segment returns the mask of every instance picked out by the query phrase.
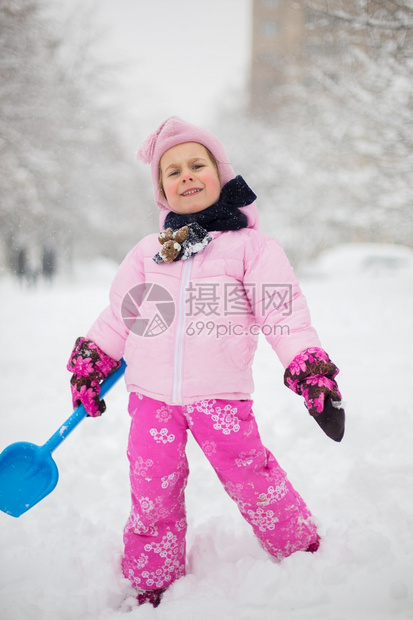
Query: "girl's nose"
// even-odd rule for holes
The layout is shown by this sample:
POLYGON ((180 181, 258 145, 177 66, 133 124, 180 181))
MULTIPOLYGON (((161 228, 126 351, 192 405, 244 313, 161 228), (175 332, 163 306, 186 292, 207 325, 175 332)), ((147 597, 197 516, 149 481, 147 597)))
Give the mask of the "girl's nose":
POLYGON ((182 182, 191 181, 193 181, 193 176, 191 171, 189 170, 185 171, 184 171, 182 175, 182 182))

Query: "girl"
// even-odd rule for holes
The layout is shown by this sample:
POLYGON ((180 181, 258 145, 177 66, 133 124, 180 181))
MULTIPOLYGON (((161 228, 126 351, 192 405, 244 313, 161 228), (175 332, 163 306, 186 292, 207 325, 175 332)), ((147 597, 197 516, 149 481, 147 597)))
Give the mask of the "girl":
POLYGON ((77 340, 68 364, 74 406, 83 403, 90 416, 101 415, 106 405, 99 398, 99 383, 118 366, 122 355, 127 363, 125 379, 130 398, 131 427, 128 445, 132 506, 124 531, 123 572, 137 590, 138 603, 149 602, 157 606, 166 587, 185 574, 186 523, 184 493, 189 471, 185 448, 189 428, 226 489, 268 553, 280 559, 300 550, 316 552, 320 540, 310 512, 269 450, 263 446, 252 409, 253 382, 251 368, 259 332, 263 332, 285 368, 284 383, 303 397, 309 412, 329 437, 339 442, 343 437, 345 416, 335 378, 339 371, 322 349, 294 273, 281 247, 270 237, 258 231, 258 220, 254 193, 240 176, 235 176, 222 145, 213 134, 171 116, 140 146, 136 157, 151 166, 155 200, 159 208, 162 233, 148 235, 135 246, 121 264, 110 291, 110 303, 85 336, 77 340))

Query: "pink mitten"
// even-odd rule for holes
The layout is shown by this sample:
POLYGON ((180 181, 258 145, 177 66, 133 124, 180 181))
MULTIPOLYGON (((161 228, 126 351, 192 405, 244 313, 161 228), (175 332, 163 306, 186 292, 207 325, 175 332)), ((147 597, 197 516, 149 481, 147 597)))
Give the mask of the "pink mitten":
POLYGON ((92 341, 80 336, 76 341, 75 345, 68 362, 67 369, 74 374, 71 379, 71 387, 73 407, 77 407, 82 403, 89 416, 96 417, 102 414, 106 408, 105 402, 99 398, 100 394, 100 384, 102 380, 106 379, 109 374, 120 366, 120 362, 113 359, 107 355, 92 341))
POLYGON ((323 349, 314 347, 307 349, 296 356, 286 369, 284 376, 284 384, 296 393, 303 396, 309 412, 327 435, 335 441, 341 441, 344 434, 345 422, 345 413, 341 403, 342 397, 335 379, 339 371, 328 355, 323 349))

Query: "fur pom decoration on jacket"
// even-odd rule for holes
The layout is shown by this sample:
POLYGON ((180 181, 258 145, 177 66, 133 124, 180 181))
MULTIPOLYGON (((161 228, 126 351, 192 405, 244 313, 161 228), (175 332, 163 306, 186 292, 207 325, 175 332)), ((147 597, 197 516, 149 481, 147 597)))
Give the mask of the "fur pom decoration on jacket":
POLYGON ((162 244, 161 250, 152 258, 156 263, 160 263, 164 262, 168 263, 177 260, 185 260, 189 258, 206 247, 212 239, 208 232, 195 222, 182 227, 175 232, 171 227, 159 233, 158 241, 162 244))

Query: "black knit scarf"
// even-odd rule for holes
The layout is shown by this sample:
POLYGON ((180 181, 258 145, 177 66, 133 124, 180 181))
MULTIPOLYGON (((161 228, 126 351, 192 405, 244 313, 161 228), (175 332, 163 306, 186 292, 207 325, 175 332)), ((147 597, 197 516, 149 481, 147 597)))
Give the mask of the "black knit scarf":
POLYGON ((249 187, 242 177, 238 175, 223 186, 218 201, 211 206, 199 212, 191 214, 181 214, 169 212, 165 220, 164 226, 165 230, 169 228, 175 230, 191 223, 196 223, 203 227, 206 231, 218 231, 237 230, 247 227, 248 223, 246 215, 239 210, 239 207, 243 207, 251 204, 256 199, 256 195, 249 187))

